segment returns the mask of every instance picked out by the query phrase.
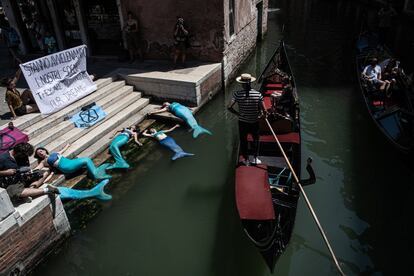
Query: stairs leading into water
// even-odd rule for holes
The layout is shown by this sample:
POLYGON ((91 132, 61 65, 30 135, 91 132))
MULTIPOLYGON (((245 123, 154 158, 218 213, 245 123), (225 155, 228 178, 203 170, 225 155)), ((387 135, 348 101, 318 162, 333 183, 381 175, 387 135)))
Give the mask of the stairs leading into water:
MULTIPOLYGON (((156 107, 153 105, 149 105, 149 98, 143 97, 141 92, 134 91, 133 87, 126 84, 124 80, 119 80, 115 77, 106 77, 96 81, 98 88, 95 92, 51 115, 45 116, 38 113, 22 116, 13 121, 14 125, 29 136, 29 141, 35 148, 40 146, 45 148, 51 152, 61 150, 66 144, 70 143, 71 145, 64 155, 71 158, 78 157, 88 157, 93 158, 107 149, 111 141, 111 137, 114 131, 129 126, 142 122, 145 118, 147 113, 156 107), (86 129, 76 128, 69 118, 81 110, 80 108, 94 102, 101 106, 107 114, 105 119, 86 129)), ((64 176, 62 175, 54 179, 53 184, 64 184, 64 176)), ((37 160, 31 157, 29 162, 33 169, 37 164, 37 160)), ((7 126, 3 125, 0 129, 7 126)))

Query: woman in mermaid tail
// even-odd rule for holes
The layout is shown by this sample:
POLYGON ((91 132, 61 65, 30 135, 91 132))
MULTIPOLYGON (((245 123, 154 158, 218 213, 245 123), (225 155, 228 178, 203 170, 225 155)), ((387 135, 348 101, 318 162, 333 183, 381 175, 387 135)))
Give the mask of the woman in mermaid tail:
POLYGON ((71 174, 76 172, 82 169, 82 168, 86 168, 91 177, 95 179, 107 179, 112 177, 105 173, 105 169, 109 164, 105 164, 97 168, 93 162, 90 158, 76 158, 72 159, 66 158, 63 154, 69 147, 71 145, 67 144, 61 151, 49 153, 45 148, 40 147, 35 150, 35 158, 38 160, 39 164, 35 169, 40 169, 46 167, 52 168, 52 173, 49 175, 48 180, 53 174, 53 169, 56 169, 61 172, 65 174, 71 174))
POLYGON ((163 130, 157 131, 156 129, 152 128, 148 131, 149 130, 145 130, 143 134, 144 136, 153 138, 157 140, 160 144, 169 149, 175 153, 173 157, 170 159, 174 160, 187 156, 192 156, 195 154, 184 152, 182 148, 178 145, 176 143, 174 139, 170 137, 165 134, 174 130, 180 126, 178 124, 173 127, 167 130, 163 130))
POLYGON ((148 113, 148 115, 150 115, 165 112, 167 111, 173 114, 184 121, 192 130, 193 132, 193 138, 197 138, 200 134, 207 134, 212 135, 212 133, 208 130, 200 126, 194 117, 191 110, 187 107, 179 103, 175 102, 170 103, 168 102, 164 102, 161 108, 161 109, 148 113))
POLYGON ((128 141, 132 138, 134 139, 135 143, 137 143, 139 146, 143 146, 142 145, 138 140, 138 136, 139 130, 140 129, 135 126, 131 126, 131 127, 120 130, 115 131, 114 135, 116 135, 114 139, 112 141, 109 147, 109 150, 111 154, 115 160, 115 163, 106 168, 109 169, 127 169, 130 167, 129 165, 123 157, 120 151, 120 147, 121 147, 128 143, 128 141), (120 133, 117 135, 115 134, 120 133))

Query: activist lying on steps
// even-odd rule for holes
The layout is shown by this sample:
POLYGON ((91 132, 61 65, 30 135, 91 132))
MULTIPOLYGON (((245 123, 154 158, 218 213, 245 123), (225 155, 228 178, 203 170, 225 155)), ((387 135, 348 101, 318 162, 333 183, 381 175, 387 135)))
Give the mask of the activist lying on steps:
POLYGON ((88 172, 93 179, 108 179, 112 177, 105 173, 105 169, 110 165, 108 164, 104 164, 97 168, 91 159, 86 157, 76 158, 71 159, 64 156, 63 153, 71 146, 68 143, 61 151, 49 153, 45 148, 40 147, 35 150, 34 157, 38 160, 39 164, 35 169, 41 169, 45 167, 49 168, 53 171, 51 172, 50 177, 54 174, 53 170, 57 170, 65 174, 72 174, 80 171, 81 169, 86 168, 88 172))

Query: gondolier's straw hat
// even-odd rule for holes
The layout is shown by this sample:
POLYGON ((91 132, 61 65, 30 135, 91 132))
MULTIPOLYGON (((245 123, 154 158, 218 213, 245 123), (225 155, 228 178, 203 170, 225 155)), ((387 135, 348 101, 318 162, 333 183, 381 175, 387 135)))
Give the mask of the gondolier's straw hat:
POLYGON ((251 75, 247 73, 244 73, 242 74, 238 77, 236 79, 237 82, 242 83, 246 83, 253 82, 257 79, 256 78, 251 76, 251 75))

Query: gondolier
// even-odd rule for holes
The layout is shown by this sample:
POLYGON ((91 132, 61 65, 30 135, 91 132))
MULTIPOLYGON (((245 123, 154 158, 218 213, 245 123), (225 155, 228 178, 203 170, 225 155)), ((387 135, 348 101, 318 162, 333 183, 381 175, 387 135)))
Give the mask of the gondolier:
POLYGON ((240 152, 244 159, 243 161, 246 165, 250 162, 248 156, 248 134, 251 134, 253 138, 253 159, 250 163, 259 164, 262 162, 257 158, 257 154, 259 139, 259 118, 262 112, 266 110, 263 103, 263 97, 261 93, 251 88, 251 83, 257 80, 249 74, 245 73, 235 79, 240 83, 244 89, 234 92, 230 105, 228 106, 228 110, 239 117, 239 130, 240 148, 240 152), (237 103, 239 111, 238 112, 232 107, 237 103))

